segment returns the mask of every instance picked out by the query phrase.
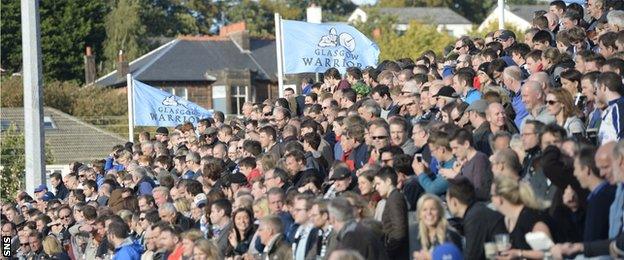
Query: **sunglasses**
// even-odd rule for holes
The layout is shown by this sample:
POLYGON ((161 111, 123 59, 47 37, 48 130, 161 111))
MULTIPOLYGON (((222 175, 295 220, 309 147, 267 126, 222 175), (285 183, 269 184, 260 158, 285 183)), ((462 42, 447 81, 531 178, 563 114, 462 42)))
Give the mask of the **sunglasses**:
POLYGON ((557 102, 558 104, 558 101, 552 100, 548 100, 545 102, 549 105, 551 105, 551 106, 556 104, 557 102))
POLYGON ((372 136, 371 138, 374 140, 382 140, 387 138, 387 136, 372 136))
POLYGON ((455 47, 455 50, 458 50, 464 47, 466 45, 461 45, 463 46, 455 47))
POLYGON ((67 215, 63 216, 59 216, 59 219, 67 219, 71 216, 70 215, 67 215))
POLYGON ((264 113, 264 116, 272 116, 272 113, 264 113))

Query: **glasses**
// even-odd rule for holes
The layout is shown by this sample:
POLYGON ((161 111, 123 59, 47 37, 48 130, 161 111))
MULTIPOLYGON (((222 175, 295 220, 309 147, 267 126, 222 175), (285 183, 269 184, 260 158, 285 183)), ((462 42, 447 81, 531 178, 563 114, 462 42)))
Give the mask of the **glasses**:
POLYGON ((556 104, 557 102, 558 104, 558 101, 552 100, 548 100, 545 102, 549 105, 551 105, 551 106, 556 104))
POLYGON ((374 140, 382 140, 387 138, 387 136, 372 136, 371 138, 374 140))
POLYGON ((272 116, 272 113, 264 113, 264 116, 269 117, 267 116, 272 116))
POLYGON ((140 216, 139 221, 141 221, 145 220, 145 217, 141 217, 140 216))
POLYGON ((458 50, 464 47, 466 45, 461 45, 463 46, 455 47, 455 50, 458 50))
POLYGON ((59 216, 59 219, 69 219, 70 215, 65 215, 63 216, 59 216))
POLYGON ((25 246, 29 245, 29 243, 20 243, 21 246, 25 246))

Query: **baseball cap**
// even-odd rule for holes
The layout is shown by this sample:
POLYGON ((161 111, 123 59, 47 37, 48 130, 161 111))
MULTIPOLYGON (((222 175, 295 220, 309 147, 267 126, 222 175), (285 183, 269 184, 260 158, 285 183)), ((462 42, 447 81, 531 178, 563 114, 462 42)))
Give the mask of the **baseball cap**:
POLYGON ((480 99, 473 102, 473 103, 468 106, 465 112, 474 111, 481 114, 484 114, 487 109, 488 105, 489 105, 487 101, 483 99, 480 99))
POLYGON ((199 208, 206 206, 207 202, 207 198, 205 194, 203 193, 199 193, 194 197, 194 201, 195 205, 199 208))
POLYGON ((168 129, 165 127, 158 127, 156 131, 156 134, 161 134, 168 135, 169 133, 168 129))
POLYGON ((330 179, 331 180, 341 180, 346 178, 351 177, 351 172, 345 167, 339 167, 334 169, 334 172, 330 179))
POLYGON ((457 93, 456 95, 455 89, 450 86, 444 86, 439 90, 437 94, 434 95, 434 97, 440 96, 445 97, 453 98, 457 98, 457 93))
POLYGON ((502 30, 500 35, 496 38, 499 39, 504 40, 508 40, 510 38, 514 38, 515 40, 516 36, 515 33, 509 30, 502 30))
POLYGON ((445 78, 450 77, 448 76, 453 76, 455 71, 454 70, 452 67, 448 66, 444 66, 442 73, 442 77, 445 78))
POLYGON ((432 260, 463 260, 463 256, 461 252, 457 246, 451 243, 445 243, 438 246, 434 247, 431 257, 432 260))
POLYGON ((416 82, 414 81, 407 81, 404 85, 402 89, 402 92, 410 92, 413 94, 419 93, 418 87, 416 82))
POLYGON ((41 192, 45 190, 48 190, 46 185, 44 184, 42 184, 40 185, 36 188, 34 192, 36 193, 41 192))

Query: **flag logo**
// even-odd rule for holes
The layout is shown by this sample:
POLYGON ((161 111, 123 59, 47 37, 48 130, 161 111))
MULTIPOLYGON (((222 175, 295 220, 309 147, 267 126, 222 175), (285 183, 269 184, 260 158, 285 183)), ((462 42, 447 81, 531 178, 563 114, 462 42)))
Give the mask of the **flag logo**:
POLYGON ((353 36, 348 33, 344 32, 338 35, 336 29, 332 27, 329 31, 330 34, 322 36, 318 44, 318 46, 322 48, 342 46, 351 52, 355 51, 356 44, 353 36))
POLYGON ((133 79, 132 82, 134 124, 138 126, 157 126, 172 127, 187 122, 195 124, 201 119, 212 117, 213 111, 204 108, 190 101, 133 79))
POLYGON ((291 74, 312 72, 323 73, 328 69, 333 67, 344 73, 348 67, 357 67, 361 69, 367 66, 376 66, 378 58, 380 52, 378 46, 355 28, 346 24, 315 24, 297 21, 282 20, 282 35, 284 58, 284 74, 291 74))

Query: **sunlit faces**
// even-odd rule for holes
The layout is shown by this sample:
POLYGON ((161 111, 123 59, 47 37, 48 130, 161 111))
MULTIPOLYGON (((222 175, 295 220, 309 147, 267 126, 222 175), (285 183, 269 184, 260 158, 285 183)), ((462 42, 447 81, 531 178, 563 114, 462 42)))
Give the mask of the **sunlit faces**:
POLYGON ((563 109, 563 105, 558 101, 555 95, 548 93, 550 94, 547 94, 546 102, 548 111, 549 113, 550 114, 554 116, 558 115, 563 109))
POLYGON ((418 217, 419 221, 422 221, 427 227, 431 227, 432 228, 436 227, 439 222, 441 218, 441 212, 440 212, 438 207, 436 201, 432 199, 427 199, 422 203, 418 217))
POLYGON ((387 197, 394 187, 393 188, 392 181, 389 179, 384 180, 378 177, 374 177, 374 185, 376 190, 382 198, 387 198, 387 197))
POLYGON ((391 141, 392 145, 399 146, 404 145, 402 144, 406 141, 407 137, 405 130, 402 125, 398 124, 391 124, 390 127, 390 131, 391 141))

